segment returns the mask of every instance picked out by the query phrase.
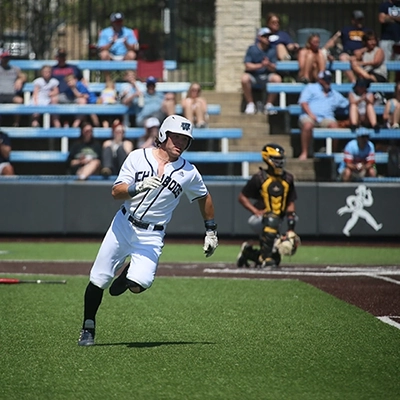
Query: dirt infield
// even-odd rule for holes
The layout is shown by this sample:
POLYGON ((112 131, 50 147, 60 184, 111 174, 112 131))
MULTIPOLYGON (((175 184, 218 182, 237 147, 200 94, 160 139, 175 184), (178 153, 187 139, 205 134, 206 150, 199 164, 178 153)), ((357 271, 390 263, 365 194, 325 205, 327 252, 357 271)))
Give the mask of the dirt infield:
MULTIPOLYGON (((157 276, 180 277, 212 277, 256 279, 296 279, 312 285, 338 298, 354 305, 370 313, 383 321, 400 329, 400 266, 345 266, 299 265, 287 267, 283 266, 277 270, 270 271, 261 269, 249 268, 237 268, 232 264, 176 264, 164 263, 159 266, 157 276)), ((0 273, 17 274, 48 274, 71 275, 88 275, 92 263, 70 262, 16 262, 0 261, 0 273)))

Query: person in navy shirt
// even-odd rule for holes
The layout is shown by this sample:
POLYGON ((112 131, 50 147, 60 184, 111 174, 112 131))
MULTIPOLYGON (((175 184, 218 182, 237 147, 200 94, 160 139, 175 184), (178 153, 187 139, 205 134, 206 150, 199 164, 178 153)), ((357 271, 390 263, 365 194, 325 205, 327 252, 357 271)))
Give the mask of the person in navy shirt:
POLYGON ((308 156, 308 152, 312 137, 312 131, 314 127, 337 128, 338 126, 335 116, 337 109, 349 107, 349 100, 336 90, 331 89, 331 83, 332 77, 331 72, 326 70, 319 73, 316 83, 307 84, 301 93, 298 101, 303 111, 299 118, 299 123, 301 130, 301 153, 299 157, 300 160, 306 160, 308 156))
MULTIPOLYGON (((364 34, 371 30, 364 26, 364 13, 360 10, 353 10, 351 20, 351 25, 345 26, 333 36, 325 46, 328 49, 335 46, 340 39, 342 46, 342 50, 338 57, 339 61, 349 61, 355 50, 359 50, 363 47, 363 43, 362 39, 364 34)), ((352 70, 343 71, 350 82, 355 82, 356 78, 352 70)))
POLYGON ((377 175, 375 163, 375 149, 373 143, 369 139, 369 132, 364 128, 359 128, 356 133, 357 138, 350 141, 346 144, 344 151, 344 158, 339 166, 338 171, 342 181, 346 182, 355 181, 360 181, 364 177, 376 177, 377 175))
POLYGON ((266 27, 271 30, 271 34, 269 39, 271 47, 276 47, 277 54, 278 60, 289 60, 293 58, 297 58, 297 53, 296 53, 299 49, 299 44, 294 42, 292 38, 287 32, 280 30, 280 19, 278 14, 272 12, 267 14, 266 19, 266 27))
MULTIPOLYGON (((253 97, 252 90, 254 88, 265 90, 267 82, 273 82, 278 83, 282 82, 281 76, 275 73, 276 69, 277 55, 276 48, 270 45, 269 40, 271 33, 270 28, 262 28, 258 30, 257 43, 250 46, 248 48, 244 58, 245 70, 244 74, 242 76, 241 83, 244 97, 247 104, 245 111, 246 114, 254 114, 256 110, 253 97)), ((273 102, 275 101, 277 94, 273 93, 267 95, 267 101, 263 110, 267 113, 273 106, 273 102)))
POLYGON ((378 16, 379 23, 381 24, 381 30, 379 46, 382 48, 385 54, 385 61, 393 60, 393 58, 399 59, 398 55, 394 58, 393 50, 393 45, 400 43, 400 1, 396 0, 387 0, 389 1, 384 1, 379 5, 378 16))

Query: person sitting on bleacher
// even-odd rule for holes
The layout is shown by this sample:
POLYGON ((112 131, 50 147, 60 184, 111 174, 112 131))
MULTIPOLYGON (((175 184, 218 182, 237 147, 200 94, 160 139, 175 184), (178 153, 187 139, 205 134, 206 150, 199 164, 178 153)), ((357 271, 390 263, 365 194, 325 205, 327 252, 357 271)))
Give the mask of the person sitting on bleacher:
POLYGON ((128 154, 133 151, 133 143, 129 140, 125 139, 125 128, 119 119, 113 121, 112 128, 112 135, 111 139, 107 140, 103 143, 102 156, 102 165, 101 174, 105 177, 113 175, 117 175, 120 169, 128 154))
POLYGON ((374 108, 375 98, 373 93, 368 91, 371 81, 359 77, 354 85, 352 90, 348 96, 350 104, 349 109, 350 126, 353 132, 357 127, 361 126, 374 128, 377 132, 379 129, 377 122, 377 116, 374 108))
POLYGON ((0 131, 0 175, 8 175, 6 176, 14 175, 14 169, 10 162, 9 157, 10 157, 11 149, 11 141, 8 135, 4 132, 0 131))
MULTIPOLYGON (((33 82, 34 87, 32 97, 32 105, 43 105, 45 106, 53 103, 53 98, 59 95, 59 91, 58 87, 60 82, 55 78, 51 78, 51 66, 45 64, 40 71, 40 77, 36 78, 33 82)), ((32 118, 31 127, 39 127, 40 114, 34 113, 36 114, 32 114, 32 118)))
MULTIPOLYGON (((11 55, 8 51, 3 51, 0 55, 0 103, 2 104, 6 103, 23 104, 23 94, 22 89, 25 82, 27 78, 25 74, 21 72, 19 67, 10 66, 9 63, 11 55)), ((20 116, 15 114, 14 119, 14 127, 19 125, 20 116)), ((1 121, 1 115, 0 117, 0 123, 1 121)))
POLYGON ((124 16, 121 12, 117 12, 110 15, 111 26, 101 30, 97 44, 100 58, 102 60, 134 60, 136 57, 136 52, 138 49, 138 41, 132 29, 124 26, 123 25, 124 16))
POLYGON ((166 117, 175 113, 176 100, 174 93, 166 93, 164 94, 156 91, 156 85, 157 81, 152 75, 146 79, 146 91, 143 96, 143 104, 138 104, 137 107, 138 111, 136 114, 136 126, 144 126, 147 119, 153 117, 157 118, 161 123, 166 117))
MULTIPOLYGON (((256 109, 253 97, 252 89, 256 88, 266 92, 268 82, 281 83, 283 78, 275 72, 276 68, 277 56, 276 47, 270 45, 269 40, 271 33, 270 28, 261 28, 258 32, 257 43, 248 47, 244 60, 245 66, 245 72, 242 76, 241 83, 244 97, 247 104, 245 110, 245 114, 255 114, 256 109)), ((269 109, 272 108, 277 95, 276 93, 269 93, 264 108, 264 113, 269 113, 269 109)))
POLYGON ((387 82, 387 78, 388 74, 386 65, 384 52, 378 45, 377 36, 372 30, 363 35, 363 48, 354 51, 354 56, 350 58, 351 68, 357 77, 371 80, 373 82, 387 82))
POLYGON ((299 44, 295 42, 287 32, 280 30, 280 19, 278 14, 270 12, 266 17, 266 26, 271 30, 271 34, 269 39, 271 46, 275 46, 276 48, 278 60, 288 60, 297 58, 297 52, 299 49, 299 44))
POLYGON ((335 111, 340 108, 347 108, 350 102, 339 92, 331 88, 331 84, 332 76, 330 71, 321 71, 317 77, 317 83, 311 83, 305 86, 301 93, 298 101, 303 111, 299 118, 299 123, 301 130, 301 153, 298 160, 307 160, 312 137, 312 132, 314 127, 337 128, 338 124, 335 118, 335 111))
POLYGON ((197 82, 193 82, 190 86, 186 97, 182 101, 183 116, 190 120, 196 128, 206 128, 207 126, 208 115, 207 112, 207 102, 205 98, 201 94, 201 85, 197 82))
POLYGON ((155 147, 155 141, 158 136, 160 124, 160 122, 157 118, 153 117, 152 118, 148 118, 145 122, 145 132, 143 136, 138 139, 137 144, 138 148, 148 148, 155 147))
POLYGON ((68 172, 73 175, 77 175, 79 180, 85 180, 90 176, 100 173, 102 154, 102 148, 100 143, 94 139, 93 132, 93 127, 89 122, 84 122, 81 127, 81 135, 78 141, 74 143, 71 147, 67 161, 68 172))
POLYGON ((384 110, 383 117, 384 125, 388 128, 393 128, 398 129, 400 126, 400 82, 397 82, 395 86, 394 97, 387 100, 384 110))
POLYGON ((346 144, 344 151, 344 158, 340 165, 339 164, 338 172, 342 181, 346 182, 355 181, 359 181, 366 177, 376 177, 377 175, 375 163, 375 148, 373 144, 369 139, 369 132, 365 128, 361 128, 356 131, 357 138, 350 141, 346 144))
POLYGON ((319 73, 325 70, 326 66, 326 52, 320 48, 320 36, 314 33, 309 36, 305 45, 305 47, 300 49, 298 55, 299 72, 298 73, 298 81, 304 83, 316 82, 319 73))
MULTIPOLYGON (((342 28, 334 34, 324 46, 328 50, 336 47, 340 38, 342 48, 338 58, 342 62, 350 61, 350 57, 354 55, 354 51, 361 49, 363 47, 363 43, 362 39, 364 34, 371 30, 364 26, 364 13, 360 10, 354 10, 352 13, 351 24, 342 28)), ((352 70, 346 70, 344 73, 349 81, 349 82, 353 83, 357 80, 352 70)))
MULTIPOLYGON (((60 48, 57 52, 56 57, 58 63, 52 67, 52 78, 56 78, 59 82, 59 87, 58 85, 59 92, 58 96, 54 96, 52 99, 52 104, 69 104, 74 103, 74 98, 67 95, 70 91, 70 89, 65 79, 66 75, 71 75, 75 76, 78 81, 83 81, 83 76, 82 72, 76 65, 70 64, 66 62, 67 53, 64 48, 60 48)), ((52 122, 54 127, 61 127, 60 115, 52 114, 52 122)))

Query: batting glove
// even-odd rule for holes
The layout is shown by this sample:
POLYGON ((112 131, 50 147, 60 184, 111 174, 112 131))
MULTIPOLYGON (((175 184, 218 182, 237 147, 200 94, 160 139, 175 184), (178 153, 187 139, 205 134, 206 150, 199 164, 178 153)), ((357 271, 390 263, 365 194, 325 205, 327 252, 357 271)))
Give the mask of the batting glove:
POLYGON ((161 185, 162 181, 160 177, 156 176, 146 177, 143 181, 134 184, 132 185, 128 188, 128 192, 131 197, 133 197, 137 194, 145 191, 150 190, 156 189, 161 185))
POLYGON ((206 231, 206 235, 205 236, 203 249, 206 257, 211 257, 218 246, 218 240, 217 233, 218 232, 209 230, 210 231, 206 231))

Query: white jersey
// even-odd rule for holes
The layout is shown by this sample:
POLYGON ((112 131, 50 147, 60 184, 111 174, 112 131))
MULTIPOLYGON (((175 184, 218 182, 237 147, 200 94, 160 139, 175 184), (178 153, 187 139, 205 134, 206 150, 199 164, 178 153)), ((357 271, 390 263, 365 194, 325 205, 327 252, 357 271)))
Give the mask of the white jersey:
MULTIPOLYGON (((190 202, 192 202, 206 196, 208 191, 197 168, 181 157, 179 157, 176 161, 166 164, 164 169, 161 186, 157 189, 141 193, 129 200, 125 201, 124 206, 131 213, 134 218, 150 224, 166 225, 170 220, 173 212, 180 200, 181 195, 185 193, 190 202)), ((144 149, 137 149, 130 153, 126 159, 114 184, 123 183, 132 184, 150 176, 157 176, 158 163, 153 154, 154 148, 148 148, 144 149)))
MULTIPOLYGON (((59 81, 55 78, 50 78, 50 80, 46 81, 43 77, 39 77, 33 81, 34 86, 36 86, 39 88, 38 93, 37 101, 36 105, 49 105, 51 101, 50 94, 50 93, 54 88, 59 86, 59 81)), ((34 104, 34 100, 32 98, 32 104, 34 104)))

